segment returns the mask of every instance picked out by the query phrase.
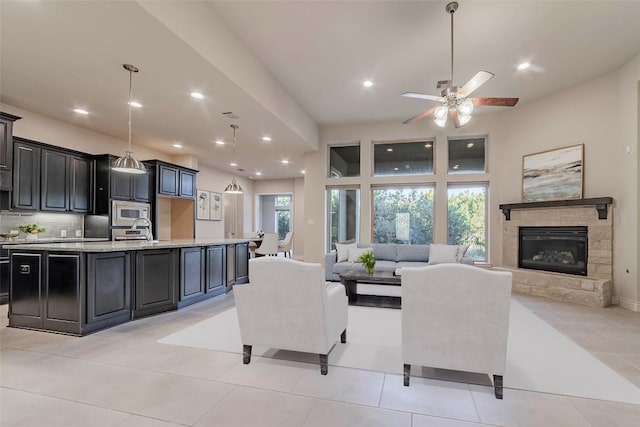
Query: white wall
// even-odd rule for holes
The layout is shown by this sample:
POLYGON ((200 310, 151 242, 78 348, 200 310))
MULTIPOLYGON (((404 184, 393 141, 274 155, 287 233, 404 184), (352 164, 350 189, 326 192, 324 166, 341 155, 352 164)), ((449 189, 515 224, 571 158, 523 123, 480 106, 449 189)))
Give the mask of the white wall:
MULTIPOLYGON (((436 171, 446 170, 446 136, 488 135, 488 173, 472 176, 490 182, 489 206, 489 260, 495 264, 500 263, 503 217, 497 206, 502 203, 512 203, 521 201, 521 181, 522 155, 580 143, 585 145, 584 198, 612 196, 614 200, 614 281, 615 295, 623 307, 637 309, 640 297, 637 267, 640 262, 638 232, 640 228, 638 174, 638 81, 640 77, 640 54, 620 70, 577 85, 547 97, 495 113, 476 114, 471 123, 460 129, 439 129, 428 118, 406 126, 396 122, 324 127, 320 129, 321 146, 319 152, 306 155, 305 202, 305 260, 323 262, 325 230, 325 186, 341 184, 359 184, 361 188, 361 241, 369 241, 371 225, 371 185, 381 182, 381 178, 371 176, 371 141, 423 138, 435 138, 436 171), (327 144, 360 140, 362 165, 360 178, 326 178, 327 144), (627 153, 627 146, 631 146, 632 154, 627 153)), ((446 182, 465 182, 466 176, 437 174, 432 177, 397 177, 383 182, 433 182, 436 186, 436 226, 434 233, 434 242, 446 242, 446 223, 438 218, 446 218, 446 182)))

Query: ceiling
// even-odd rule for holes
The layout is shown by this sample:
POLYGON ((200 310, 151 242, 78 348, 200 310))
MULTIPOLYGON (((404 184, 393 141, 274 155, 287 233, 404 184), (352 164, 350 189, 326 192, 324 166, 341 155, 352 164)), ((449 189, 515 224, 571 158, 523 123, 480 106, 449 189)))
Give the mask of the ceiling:
MULTIPOLYGON (((238 123, 236 157, 245 177, 261 170, 264 179, 300 176, 304 153, 318 148, 317 135, 302 132, 288 113, 299 108, 299 121, 309 117, 317 126, 380 121, 401 121, 434 105, 426 101, 399 97, 405 90, 437 95, 436 82, 450 77, 450 22, 443 1, 212 1, 203 4, 222 21, 208 24, 203 13, 186 12, 189 3, 116 1, 1 1, 0 94, 4 103, 126 140, 128 75, 121 65, 129 62, 141 68, 133 79, 134 97, 145 106, 133 113, 134 142, 170 154, 193 154, 203 163, 232 172, 233 145, 218 146, 212 142, 219 137, 231 143, 231 123, 238 123), (238 79, 246 71, 239 67, 232 73, 220 63, 239 52, 255 57, 277 84, 270 88, 275 100, 284 94, 298 103, 292 107, 268 99, 247 80, 238 79), (194 42, 196 35, 213 43, 219 39, 206 31, 228 26, 227 31, 242 42, 215 59, 194 42), (163 18, 149 9, 163 7, 184 8, 187 25, 178 32, 177 19, 163 18), (202 102, 192 99, 188 94, 197 89, 207 96, 202 102), (79 105, 91 111, 88 116, 78 116, 71 111, 79 105), (231 110, 240 117, 233 121, 221 114, 231 110), (375 82, 371 89, 361 86, 366 78, 375 82), (260 136, 269 134, 274 140, 265 144, 260 136), (183 149, 171 147, 178 141, 183 149), (279 163, 286 158, 290 165, 279 163)), ((462 84, 479 70, 492 71, 496 76, 473 95, 519 97, 522 104, 618 68, 640 52, 640 1, 461 1, 455 16, 455 83, 462 84), (525 60, 532 63, 531 69, 519 73, 515 66, 525 60)), ((478 107, 479 114, 504 108, 478 107)), ((420 123, 430 135, 430 120, 420 123)))

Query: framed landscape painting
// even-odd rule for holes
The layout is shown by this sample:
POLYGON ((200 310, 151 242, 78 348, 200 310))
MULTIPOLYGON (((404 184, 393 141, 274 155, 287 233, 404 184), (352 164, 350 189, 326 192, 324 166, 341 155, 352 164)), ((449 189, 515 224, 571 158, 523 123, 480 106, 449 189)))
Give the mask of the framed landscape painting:
POLYGON ((584 144, 576 145, 527 155, 523 156, 522 200, 527 202, 578 199, 582 198, 583 192, 584 144))

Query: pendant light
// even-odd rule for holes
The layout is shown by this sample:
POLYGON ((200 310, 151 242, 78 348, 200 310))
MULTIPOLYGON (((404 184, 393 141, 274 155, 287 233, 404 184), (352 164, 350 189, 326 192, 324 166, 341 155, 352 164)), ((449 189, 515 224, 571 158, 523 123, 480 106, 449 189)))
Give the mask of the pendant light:
MULTIPOLYGON (((234 172, 234 176, 230 184, 225 188, 224 192, 228 194, 242 194, 243 190, 240 185, 236 182, 235 175, 235 170, 234 172)), ((233 164, 235 164, 236 148, 236 130, 239 126, 234 124, 230 125, 233 130, 233 164)))
POLYGON ((142 174, 146 173, 146 169, 142 162, 139 161, 133 157, 133 152, 131 149, 131 142, 132 128, 131 124, 132 106, 132 77, 133 73, 137 73, 139 69, 133 65, 129 64, 123 64, 123 66, 129 73, 129 91, 128 114, 128 151, 126 151, 124 157, 120 157, 112 164, 112 170, 119 172, 134 174, 142 174))

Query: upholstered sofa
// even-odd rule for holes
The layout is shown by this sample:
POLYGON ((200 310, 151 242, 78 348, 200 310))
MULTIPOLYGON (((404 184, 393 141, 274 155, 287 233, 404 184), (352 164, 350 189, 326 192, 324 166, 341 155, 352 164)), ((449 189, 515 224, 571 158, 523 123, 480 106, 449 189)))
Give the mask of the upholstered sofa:
POLYGON ((421 245, 395 244, 354 244, 336 244, 337 249, 325 255, 325 280, 332 281, 340 281, 339 274, 349 270, 365 270, 361 263, 356 262, 358 255, 364 250, 373 250, 376 261, 375 271, 399 272, 402 267, 420 267, 435 264, 450 262, 456 262, 471 265, 475 264, 472 258, 464 256, 467 247, 463 245, 421 245), (436 249, 436 259, 432 259, 430 264, 430 254, 432 246, 436 249))

